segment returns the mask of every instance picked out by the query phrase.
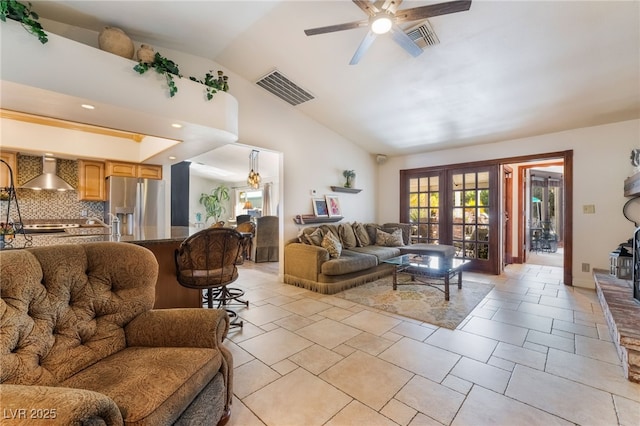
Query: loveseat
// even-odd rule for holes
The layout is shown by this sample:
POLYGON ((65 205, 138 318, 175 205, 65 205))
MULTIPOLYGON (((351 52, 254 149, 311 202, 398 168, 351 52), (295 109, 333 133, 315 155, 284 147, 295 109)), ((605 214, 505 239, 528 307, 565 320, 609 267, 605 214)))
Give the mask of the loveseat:
POLYGON ((232 390, 233 368, 231 353, 221 344, 228 331, 229 320, 225 310, 194 308, 152 310, 158 266, 155 256, 148 249, 128 243, 100 242, 75 245, 62 245, 0 252, 0 365, 0 397, 5 420, 12 424, 117 425, 224 424, 229 418, 232 390))
POLYGON ((387 223, 381 225, 372 223, 363 224, 358 222, 346 223, 304 227, 297 238, 286 245, 284 251, 284 279, 286 283, 324 294, 333 294, 358 285, 378 279, 393 272, 393 265, 383 263, 384 260, 401 255, 401 248, 410 244, 411 224, 387 223), (330 253, 334 249, 327 241, 329 233, 338 238, 340 245, 339 253, 330 253))

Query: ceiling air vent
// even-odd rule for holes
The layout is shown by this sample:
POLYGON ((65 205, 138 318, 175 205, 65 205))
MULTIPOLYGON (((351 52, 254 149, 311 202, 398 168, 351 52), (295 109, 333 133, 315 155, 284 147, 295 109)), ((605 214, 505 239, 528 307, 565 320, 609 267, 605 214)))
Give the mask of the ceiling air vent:
POLYGON ((291 81, 277 70, 275 70, 258 80, 256 84, 294 106, 305 102, 314 99, 314 96, 291 81))
POLYGON ((408 29, 404 31, 419 47, 423 49, 429 46, 435 45, 440 43, 440 42, 429 22, 425 20, 425 21, 418 25, 408 29))

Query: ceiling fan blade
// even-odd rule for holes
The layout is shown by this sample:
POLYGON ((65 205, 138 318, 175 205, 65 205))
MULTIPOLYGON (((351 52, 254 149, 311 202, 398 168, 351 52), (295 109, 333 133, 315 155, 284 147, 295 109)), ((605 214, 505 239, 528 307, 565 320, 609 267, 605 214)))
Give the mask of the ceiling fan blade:
POLYGON ((354 65, 358 63, 361 58, 376 38, 376 34, 371 31, 370 30, 359 46, 352 58, 349 64, 354 65))
POLYGON ((414 57, 419 56, 423 51, 420 47, 415 44, 411 39, 401 28, 394 24, 391 31, 392 38, 402 47, 410 54, 414 57))
POLYGON ((308 36, 327 33, 333 32, 353 29, 368 26, 369 23, 367 19, 363 21, 360 21, 333 25, 304 30, 305 34, 308 36))
POLYGON ((389 12, 393 14, 395 14, 397 10, 401 4, 403 0, 384 0, 377 3, 383 3, 379 7, 381 10, 389 12))
POLYGON ((373 16, 381 11, 377 6, 367 0, 352 0, 357 6, 370 16, 373 16))
POLYGON ((419 7, 398 11, 396 14, 396 22, 413 21, 453 13, 465 11, 469 10, 472 2, 471 0, 466 0, 462 1, 454 1, 419 7))

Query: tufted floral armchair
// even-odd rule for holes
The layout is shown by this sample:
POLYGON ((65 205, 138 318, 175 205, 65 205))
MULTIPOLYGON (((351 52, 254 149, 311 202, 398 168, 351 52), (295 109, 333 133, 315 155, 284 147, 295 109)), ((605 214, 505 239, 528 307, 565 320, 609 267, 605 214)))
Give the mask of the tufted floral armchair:
POLYGON ((11 424, 33 424, 37 420, 51 424, 131 425, 224 424, 229 418, 232 389, 232 356, 221 343, 227 332, 229 321, 225 311, 209 309, 178 309, 152 310, 158 265, 153 254, 145 248, 125 243, 102 242, 77 245, 65 245, 0 252, 0 399, 5 419, 12 419, 11 424))

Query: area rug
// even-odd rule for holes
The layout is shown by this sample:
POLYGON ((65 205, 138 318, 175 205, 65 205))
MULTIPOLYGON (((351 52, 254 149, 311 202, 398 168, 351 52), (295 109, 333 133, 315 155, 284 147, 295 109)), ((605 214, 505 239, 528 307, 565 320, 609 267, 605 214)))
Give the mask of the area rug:
MULTIPOLYGON (((450 285, 450 300, 445 302, 443 291, 426 285, 404 284, 409 280, 408 276, 399 275, 398 280, 399 284, 396 291, 392 290, 392 276, 385 277, 375 281, 334 294, 334 296, 346 299, 359 304, 429 323, 434 325, 451 329, 455 329, 492 289, 493 285, 463 280, 461 291, 457 287, 457 277, 450 285)), ((444 289, 444 285, 439 285, 440 289, 444 289)))

